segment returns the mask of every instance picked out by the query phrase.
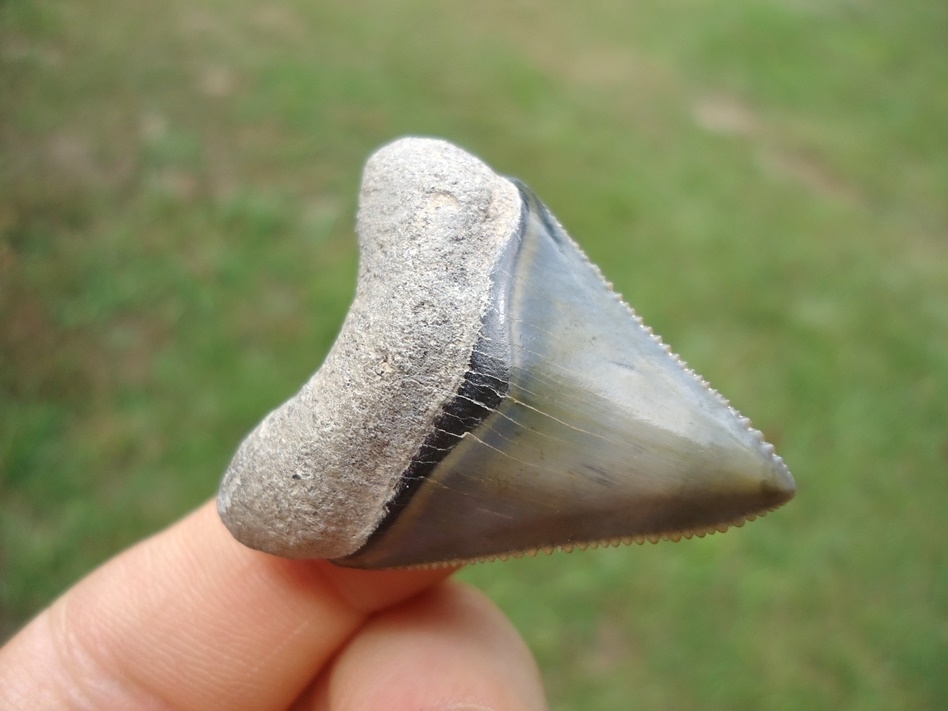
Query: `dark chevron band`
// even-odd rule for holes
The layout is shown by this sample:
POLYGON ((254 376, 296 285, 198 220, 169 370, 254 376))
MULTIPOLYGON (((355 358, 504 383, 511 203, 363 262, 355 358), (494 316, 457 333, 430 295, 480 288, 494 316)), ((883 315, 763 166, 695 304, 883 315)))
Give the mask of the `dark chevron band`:
MULTIPOLYGON (((499 406, 508 392, 510 338, 502 309, 511 286, 509 279, 503 277, 513 272, 525 228, 529 202, 524 200, 520 222, 494 272, 490 304, 483 317, 480 335, 471 353, 469 366, 457 391, 444 405, 432 425, 432 429, 402 475, 384 516, 376 529, 361 548, 338 562, 357 558, 376 543, 396 520, 433 471, 467 432, 473 431, 499 406)), ((518 187, 523 194, 525 187, 518 183, 518 187)))

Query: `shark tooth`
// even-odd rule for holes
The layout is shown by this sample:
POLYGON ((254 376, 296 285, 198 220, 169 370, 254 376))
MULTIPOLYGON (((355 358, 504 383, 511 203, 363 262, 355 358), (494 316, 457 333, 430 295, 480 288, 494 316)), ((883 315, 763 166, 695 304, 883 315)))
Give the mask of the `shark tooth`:
POLYGON ((239 447, 221 485, 217 507, 234 536, 248 546, 286 557, 327 558, 345 566, 372 568, 430 565, 519 556, 525 553, 698 536, 739 525, 790 500, 796 484, 782 460, 744 418, 671 352, 613 291, 540 200, 523 184, 498 176, 481 161, 445 141, 407 137, 382 148, 369 159, 364 172, 359 211, 360 265, 355 298, 337 339, 321 367, 297 395, 266 417, 239 447))

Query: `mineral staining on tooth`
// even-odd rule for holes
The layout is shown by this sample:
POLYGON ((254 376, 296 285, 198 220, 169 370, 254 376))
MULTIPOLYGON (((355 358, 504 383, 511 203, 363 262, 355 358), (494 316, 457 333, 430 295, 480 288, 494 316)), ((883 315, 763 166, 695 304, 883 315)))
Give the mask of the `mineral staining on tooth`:
POLYGON ((489 408, 478 421, 448 417, 439 430, 452 429, 452 448, 425 455, 426 470, 410 473, 390 505, 387 517, 362 549, 341 562, 371 567, 411 565, 437 560, 483 558, 502 553, 628 537, 707 530, 783 503, 793 486, 786 469, 718 397, 679 365, 633 316, 533 195, 522 187, 523 219, 495 273, 491 302, 470 369, 486 386, 479 400, 489 408))
POLYGON ((222 518, 236 537, 249 546, 288 557, 320 557, 357 567, 389 567, 465 561, 607 542, 679 537, 720 530, 777 507, 792 497, 795 484, 783 462, 741 416, 676 359, 615 294, 547 210, 527 188, 496 175, 478 159, 443 141, 405 138, 379 150, 365 167, 358 222, 361 256, 356 296, 338 339, 320 369, 295 397, 270 415, 243 442, 225 476, 218 499, 222 518))

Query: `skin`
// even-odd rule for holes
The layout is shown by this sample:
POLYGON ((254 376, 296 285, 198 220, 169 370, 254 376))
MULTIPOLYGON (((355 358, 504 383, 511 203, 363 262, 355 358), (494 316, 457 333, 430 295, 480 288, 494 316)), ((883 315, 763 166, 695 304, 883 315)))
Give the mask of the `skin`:
POLYGON ((486 598, 470 588, 447 579, 451 570, 370 572, 337 567, 324 561, 292 561, 253 551, 232 540, 210 502, 170 528, 142 542, 99 568, 63 595, 0 650, 0 709, 139 709, 149 711, 216 709, 380 709, 429 711, 455 709, 536 710, 546 708, 536 664, 512 626, 486 598))

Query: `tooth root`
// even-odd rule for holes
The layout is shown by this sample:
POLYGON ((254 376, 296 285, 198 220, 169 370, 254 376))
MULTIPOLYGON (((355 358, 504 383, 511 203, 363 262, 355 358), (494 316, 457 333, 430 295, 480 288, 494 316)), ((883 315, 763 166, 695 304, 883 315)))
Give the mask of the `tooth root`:
POLYGON ((297 397, 268 418, 242 445, 222 484, 220 507, 224 520, 240 540, 270 552, 297 557, 328 557, 347 566, 378 568, 515 557, 527 552, 580 549, 681 538, 736 526, 787 501, 794 493, 793 478, 773 449, 620 300, 539 200, 523 185, 515 184, 518 218, 457 191, 475 174, 505 206, 511 184, 493 175, 477 160, 439 142, 414 139, 393 144, 367 171, 360 213, 362 264, 356 302, 326 363, 297 397), (372 384, 391 369, 395 378, 371 387, 360 381, 360 354, 367 349, 382 356, 370 359, 372 384), (398 261, 398 239, 413 239, 410 260, 398 261), (406 318, 415 310, 420 320, 386 324, 388 310, 406 318), (285 475, 281 462, 291 461, 305 484, 285 475), (415 179, 424 199, 400 192, 415 179), (431 264, 445 264, 453 276, 441 277, 431 264), (467 330, 453 328, 454 318, 474 325, 467 330), (418 257, 433 242, 431 262, 418 257), (429 356, 442 371, 427 372, 429 356), (461 290, 458 274, 472 282, 461 290), (411 292, 414 279, 426 287, 411 292), (331 408, 350 413, 341 420, 331 408))

